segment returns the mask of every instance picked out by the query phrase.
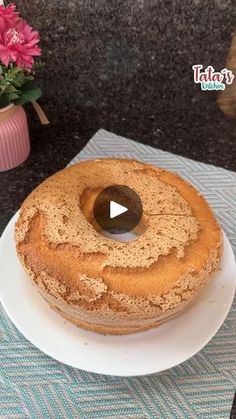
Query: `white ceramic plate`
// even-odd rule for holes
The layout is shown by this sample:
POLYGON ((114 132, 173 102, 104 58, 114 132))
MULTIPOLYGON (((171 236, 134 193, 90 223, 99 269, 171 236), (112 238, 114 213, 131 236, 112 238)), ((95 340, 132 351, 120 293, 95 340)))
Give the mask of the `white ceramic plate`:
POLYGON ((193 305, 183 313, 156 329, 127 336, 103 336, 95 333, 82 330, 67 322, 49 307, 26 276, 17 258, 13 236, 17 213, 11 220, 2 236, 0 243, 0 293, 1 301, 8 315, 16 326, 25 337, 41 350, 50 356, 68 365, 88 371, 105 374, 124 376, 131 376, 148 374, 158 372, 176 366, 191 357, 204 347, 215 334, 225 319, 232 303, 236 285, 236 267, 233 252, 228 240, 224 234, 224 252, 222 269, 193 305))

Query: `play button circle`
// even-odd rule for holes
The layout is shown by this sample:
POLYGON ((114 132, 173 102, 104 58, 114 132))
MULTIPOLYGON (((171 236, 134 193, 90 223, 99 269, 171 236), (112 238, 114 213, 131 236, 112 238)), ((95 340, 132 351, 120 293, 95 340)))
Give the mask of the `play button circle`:
POLYGON ((99 193, 95 201, 93 209, 95 221, 101 229, 112 234, 122 234, 133 230, 139 223, 141 219, 143 209, 141 200, 137 193, 127 186, 121 185, 113 185, 106 188, 99 193))

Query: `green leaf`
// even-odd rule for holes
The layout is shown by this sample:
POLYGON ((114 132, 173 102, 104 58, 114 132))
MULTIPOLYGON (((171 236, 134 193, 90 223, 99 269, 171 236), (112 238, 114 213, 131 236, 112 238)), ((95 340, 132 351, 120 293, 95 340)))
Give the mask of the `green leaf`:
POLYGON ((19 72, 21 73, 16 74, 15 78, 13 82, 13 84, 17 87, 21 87, 25 80, 25 77, 23 72, 19 72))
POLYGON ((8 95, 4 95, 4 94, 0 96, 0 108, 3 108, 7 106, 11 103, 9 99, 8 95))
POLYGON ((34 78, 33 74, 23 69, 18 67, 11 63, 7 67, 0 64, 0 105, 7 103, 8 104, 12 102, 19 105, 24 104, 30 101, 36 100, 40 97, 42 93, 40 89, 35 86, 33 82, 34 78))
POLYGON ((5 93, 12 93, 17 92, 17 90, 15 86, 13 85, 8 85, 6 89, 5 88, 5 93))
POLYGON ((12 95, 11 93, 9 97, 10 99, 11 104, 12 102, 16 103, 14 102, 19 98, 19 94, 17 93, 12 93, 12 95))
POLYGON ((42 93, 41 89, 35 86, 32 82, 27 82, 29 83, 24 84, 21 89, 21 93, 19 99, 15 100, 15 102, 13 103, 20 105, 36 100, 40 97, 42 93))
POLYGON ((0 89, 2 92, 8 87, 6 85, 2 84, 0 85, 0 89))

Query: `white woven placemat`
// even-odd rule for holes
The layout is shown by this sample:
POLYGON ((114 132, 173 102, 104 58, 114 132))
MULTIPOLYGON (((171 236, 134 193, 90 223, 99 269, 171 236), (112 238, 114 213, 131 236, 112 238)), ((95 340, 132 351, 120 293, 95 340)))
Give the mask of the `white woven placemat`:
MULTIPOLYGON (((185 363, 168 371, 150 376, 135 378, 110 377, 84 372, 62 364, 43 354, 23 337, 13 325, 0 307, 0 418, 74 419, 79 418, 128 418, 132 419, 159 418, 167 419, 172 418, 229 418, 236 385, 236 305, 235 303, 219 332, 202 351, 185 363)), ((236 253, 236 173, 168 153, 115 135, 100 129, 81 152, 74 158, 70 164, 76 163, 80 160, 110 156, 134 158, 166 168, 176 172, 196 185, 205 196, 213 208, 236 253)))

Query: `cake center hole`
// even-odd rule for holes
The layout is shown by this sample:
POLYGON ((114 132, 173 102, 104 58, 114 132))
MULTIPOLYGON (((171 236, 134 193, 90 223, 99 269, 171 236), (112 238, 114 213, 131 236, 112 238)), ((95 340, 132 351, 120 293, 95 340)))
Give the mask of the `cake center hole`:
POLYGON ((138 239, 138 237, 142 235, 146 228, 143 218, 143 209, 141 200, 137 193, 127 186, 123 185, 112 185, 100 191, 88 189, 84 191, 80 199, 80 207, 87 220, 94 228, 102 236, 112 240, 129 242, 138 239))

